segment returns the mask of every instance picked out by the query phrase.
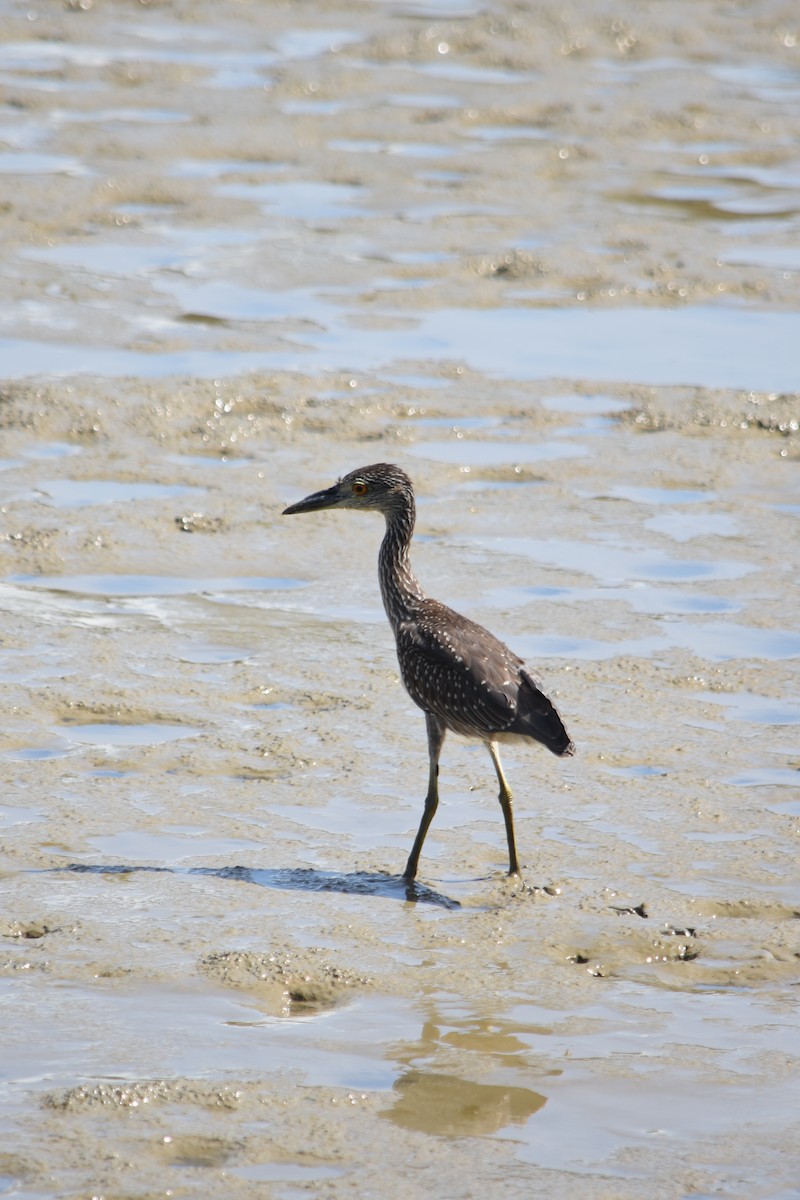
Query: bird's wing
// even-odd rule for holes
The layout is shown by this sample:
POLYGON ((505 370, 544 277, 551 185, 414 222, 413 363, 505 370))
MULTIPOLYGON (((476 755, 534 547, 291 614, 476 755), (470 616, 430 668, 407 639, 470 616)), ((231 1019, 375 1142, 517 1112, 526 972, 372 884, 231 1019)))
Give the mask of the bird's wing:
POLYGON ((544 745, 553 753, 559 756, 566 756, 574 754, 574 746, 557 709, 545 692, 538 678, 523 664, 519 673, 520 684, 517 701, 517 715, 509 732, 520 733, 533 737, 544 745))
POLYGON ((451 729, 474 736, 482 736, 507 730, 516 720, 522 661, 501 642, 480 626, 437 604, 413 621, 402 622, 396 631, 398 655, 404 683, 413 700, 422 708, 442 718, 451 729))

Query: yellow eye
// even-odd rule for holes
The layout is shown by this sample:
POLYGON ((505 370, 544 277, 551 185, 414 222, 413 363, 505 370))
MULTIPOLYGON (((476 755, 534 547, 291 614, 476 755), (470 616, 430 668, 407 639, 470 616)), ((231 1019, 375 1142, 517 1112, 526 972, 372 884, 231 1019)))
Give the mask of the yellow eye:
POLYGON ((352 491, 355 496, 364 496, 368 490, 368 485, 362 481, 355 481, 352 486, 352 491))

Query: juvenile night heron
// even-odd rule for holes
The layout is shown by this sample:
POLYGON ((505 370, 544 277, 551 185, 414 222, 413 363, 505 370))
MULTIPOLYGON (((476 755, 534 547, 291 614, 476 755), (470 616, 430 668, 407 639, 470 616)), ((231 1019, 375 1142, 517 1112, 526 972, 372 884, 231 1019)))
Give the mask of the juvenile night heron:
POLYGON ((512 812, 512 795, 502 770, 498 742, 532 739, 559 756, 573 755, 575 749, 559 714, 526 664, 486 629, 425 595, 409 563, 409 550, 415 523, 415 505, 412 481, 398 465, 378 463, 350 472, 330 488, 314 493, 284 510, 284 515, 334 508, 372 509, 383 513, 387 527, 379 552, 379 579, 384 608, 394 633, 402 680, 411 698, 425 712, 429 755, 429 781, 422 819, 403 875, 408 882, 416 877, 421 850, 438 805, 438 761, 447 730, 484 742, 492 759, 499 784, 499 797, 507 836, 510 876, 519 872, 512 812))

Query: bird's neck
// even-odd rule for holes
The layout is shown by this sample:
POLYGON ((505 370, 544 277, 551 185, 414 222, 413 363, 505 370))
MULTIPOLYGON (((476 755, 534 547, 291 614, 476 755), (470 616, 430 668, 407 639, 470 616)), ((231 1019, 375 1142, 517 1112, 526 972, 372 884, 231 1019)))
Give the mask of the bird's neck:
POLYGON ((412 504, 386 513, 386 532, 379 551, 379 578, 382 597, 387 616, 393 628, 409 616, 414 607, 425 595, 410 565, 409 550, 415 524, 415 512, 412 500, 412 504))

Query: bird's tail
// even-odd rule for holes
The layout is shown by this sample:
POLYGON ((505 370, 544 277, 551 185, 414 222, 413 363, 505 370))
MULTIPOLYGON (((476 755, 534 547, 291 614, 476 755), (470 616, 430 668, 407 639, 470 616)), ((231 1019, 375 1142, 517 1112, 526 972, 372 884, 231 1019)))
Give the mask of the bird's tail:
POLYGON ((548 696, 544 693, 535 677, 527 671, 522 671, 521 675, 525 686, 525 704, 520 704, 518 719, 514 731, 533 737, 554 754, 558 756, 572 756, 575 752, 575 748, 558 711, 548 696))

